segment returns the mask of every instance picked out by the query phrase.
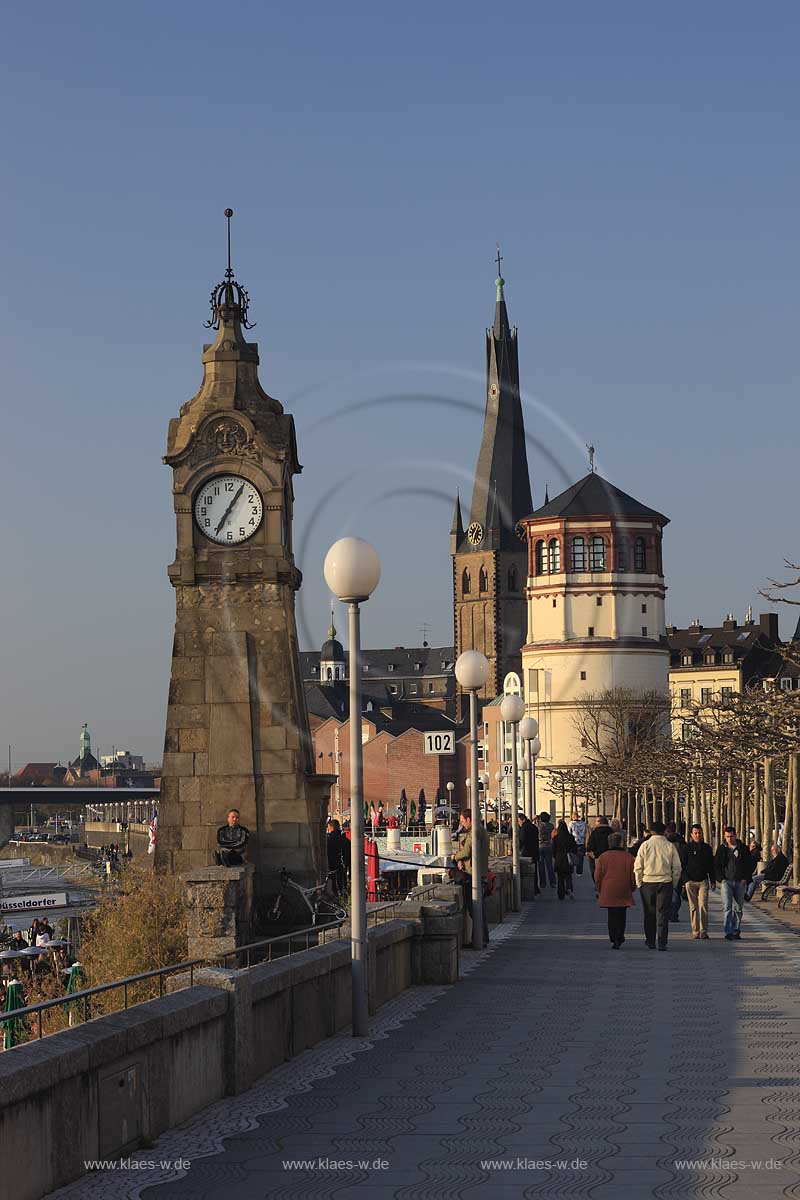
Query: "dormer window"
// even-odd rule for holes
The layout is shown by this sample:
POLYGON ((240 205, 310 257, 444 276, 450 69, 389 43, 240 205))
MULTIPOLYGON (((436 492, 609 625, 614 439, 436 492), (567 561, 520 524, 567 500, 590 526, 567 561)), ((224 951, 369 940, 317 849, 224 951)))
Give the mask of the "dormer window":
POLYGON ((734 662, 734 654, 732 649, 728 648, 724 650, 723 659, 724 663, 730 664, 734 662))
POLYGON ((415 662, 414 665, 414 669, 418 671, 422 670, 423 664, 420 662, 415 662))
POLYGON ((693 666, 693 656, 691 651, 685 651, 682 656, 682 666, 693 666))
POLYGON ((387 670, 390 672, 394 672, 395 668, 395 664, 393 663, 388 663, 387 666, 387 670))

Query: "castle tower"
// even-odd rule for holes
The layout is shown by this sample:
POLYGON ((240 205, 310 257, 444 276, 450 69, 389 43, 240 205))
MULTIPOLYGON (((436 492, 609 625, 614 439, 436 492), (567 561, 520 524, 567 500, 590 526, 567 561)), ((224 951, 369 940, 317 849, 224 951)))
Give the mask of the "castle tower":
POLYGON ((323 644, 320 652, 319 675, 320 683, 328 683, 343 682, 346 677, 346 658, 343 646, 337 639, 337 633, 333 620, 333 613, 331 613, 331 622, 328 632, 328 638, 323 644))
POLYGON ((481 445, 475 475, 466 531, 458 498, 451 533, 456 655, 468 649, 480 650, 490 662, 490 673, 482 695, 490 699, 502 691, 503 678, 510 670, 519 673, 526 626, 525 595, 526 563, 525 533, 518 523, 532 512, 532 504, 519 381, 517 330, 509 325, 499 253, 494 326, 486 331, 486 405, 481 445))
POLYGON ((528 640, 522 651, 523 679, 527 713, 540 721, 541 766, 568 766, 587 760, 575 724, 580 698, 618 688, 668 693, 669 652, 665 634, 665 585, 662 560, 662 532, 669 519, 626 494, 593 472, 531 514, 524 523, 528 545, 528 640))
POLYGON ((258 345, 246 340, 249 298, 230 268, 230 242, 225 280, 212 291, 210 328, 216 330, 214 341, 203 348, 203 384, 169 424, 166 464, 172 469, 178 553, 167 571, 176 597, 176 617, 156 849, 156 868, 178 872, 212 864, 218 829, 230 808, 239 808, 241 823, 252 831, 247 857, 255 866, 255 894, 269 894, 282 866, 304 882, 318 879, 324 866, 323 825, 327 802, 328 777, 316 776, 299 662, 294 598, 302 580, 292 554, 293 476, 300 472, 293 419, 260 385, 258 345))

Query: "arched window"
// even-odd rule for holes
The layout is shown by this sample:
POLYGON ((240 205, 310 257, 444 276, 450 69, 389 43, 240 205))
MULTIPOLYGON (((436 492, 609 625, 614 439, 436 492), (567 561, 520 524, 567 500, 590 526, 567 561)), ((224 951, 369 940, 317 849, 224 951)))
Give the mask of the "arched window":
POLYGON ((551 574, 560 572, 561 568, 560 553, 560 544, 558 538, 553 538, 549 540, 548 553, 549 571, 551 574))
POLYGON ((467 568, 465 568, 462 575, 462 594, 465 595, 469 594, 471 590, 471 581, 469 572, 467 568))
POLYGON ((333 677, 333 673, 331 668, 329 667, 327 670, 326 674, 327 676, 327 680, 331 681, 333 677))
POLYGON ((488 590, 488 576, 483 566, 481 566, 479 573, 479 591, 482 593, 488 590))
POLYGON ((571 547, 571 570, 574 572, 584 572, 586 569, 586 543, 583 536, 577 536, 572 538, 571 547))
POLYGON ((640 536, 635 539, 634 546, 634 570, 643 572, 646 571, 646 544, 644 538, 640 536))
POLYGON ((606 549, 605 540, 599 536, 593 536, 590 541, 590 570, 601 572, 606 570, 606 549))
POLYGON ((545 548, 545 543, 542 539, 536 542, 535 551, 535 567, 536 575, 542 575, 546 573, 545 548))
POLYGON ((622 537, 617 540, 616 546, 617 562, 617 570, 620 572, 626 572, 630 569, 628 563, 629 557, 629 548, 627 539, 622 537))
POLYGON ((517 589, 517 573, 516 566, 512 565, 509 569, 507 583, 509 592, 515 592, 517 589))

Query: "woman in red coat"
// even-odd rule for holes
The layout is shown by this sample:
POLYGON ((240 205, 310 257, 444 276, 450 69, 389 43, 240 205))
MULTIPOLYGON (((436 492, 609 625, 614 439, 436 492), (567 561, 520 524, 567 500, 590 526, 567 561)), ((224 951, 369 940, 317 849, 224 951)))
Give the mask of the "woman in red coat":
POLYGON ((608 910, 608 930, 612 948, 618 950, 624 941, 627 909, 633 906, 633 893, 636 888, 634 869, 634 858, 623 847, 622 834, 614 833, 609 838, 609 849, 600 855, 595 866, 594 880, 598 905, 608 910))

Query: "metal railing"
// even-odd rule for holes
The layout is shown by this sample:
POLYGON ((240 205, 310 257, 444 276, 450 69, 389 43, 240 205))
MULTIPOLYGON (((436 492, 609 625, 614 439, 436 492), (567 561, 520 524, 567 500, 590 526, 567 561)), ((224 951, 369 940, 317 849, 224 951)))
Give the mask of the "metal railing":
MULTIPOLYGON (((129 1008, 130 991, 134 985, 157 978, 159 999, 165 994, 165 978, 170 975, 189 971, 189 987, 194 986, 194 974, 196 969, 225 962, 231 958, 245 957, 245 970, 253 964, 253 958, 257 954, 257 962, 273 962, 273 947, 285 944, 289 948, 282 958, 311 948, 313 937, 315 945, 325 944, 329 933, 335 930, 338 937, 348 918, 321 925, 308 926, 302 929, 234 948, 211 957, 188 960, 105 983, 4 1013, 0 1013, 0 1033, 6 1022, 35 1017, 37 1024, 37 1041, 44 1037, 42 1019, 44 1012, 62 1005, 71 1013, 74 1005, 82 1008, 82 1022, 90 1021, 90 998, 120 988, 123 993, 123 1011, 129 1008), (296 949, 292 949, 292 943, 301 938, 305 943, 296 949)), ((415 889, 404 897, 372 907, 367 914, 368 927, 391 920, 397 908, 407 902, 430 898, 443 884, 439 882, 415 889)), ((136 999, 133 1004, 144 1002, 136 999)))
POLYGON ((404 897, 368 908, 367 913, 367 919, 368 927, 371 919, 374 925, 393 918, 389 916, 389 912, 393 913, 402 904, 428 898, 439 888, 443 886, 442 881, 413 890, 404 897))
MULTIPOLYGON (((241 955, 246 955, 245 969, 253 965, 253 955, 258 953, 260 962, 273 962, 273 946, 288 944, 288 952, 278 957, 285 957, 311 947, 311 937, 315 938, 315 945, 327 943, 326 935, 332 930, 339 932, 346 921, 342 919, 323 925, 313 926, 235 948, 210 957, 188 960, 95 986, 0 1014, 0 1032, 5 1024, 35 1015, 38 1028, 37 1041, 43 1038, 42 1016, 44 1012, 63 1004, 71 1013, 73 1004, 83 1008, 83 1022, 90 1021, 89 1006, 91 997, 117 989, 123 989, 123 1011, 129 1008, 129 994, 133 985, 158 978, 158 997, 164 996, 164 980, 168 975, 189 971, 189 987, 194 985, 194 970, 216 964, 241 955), (297 950, 292 950, 292 942, 303 937, 306 943, 297 950)), ((135 1004, 144 1002, 136 999, 135 1004)))

